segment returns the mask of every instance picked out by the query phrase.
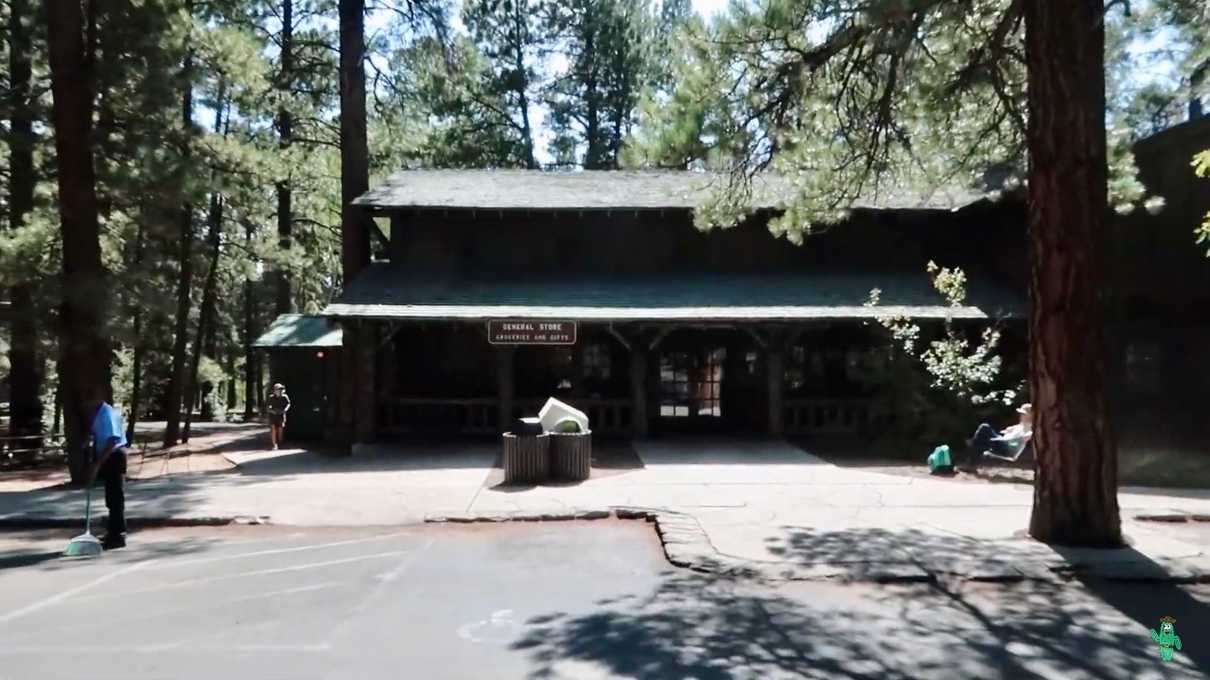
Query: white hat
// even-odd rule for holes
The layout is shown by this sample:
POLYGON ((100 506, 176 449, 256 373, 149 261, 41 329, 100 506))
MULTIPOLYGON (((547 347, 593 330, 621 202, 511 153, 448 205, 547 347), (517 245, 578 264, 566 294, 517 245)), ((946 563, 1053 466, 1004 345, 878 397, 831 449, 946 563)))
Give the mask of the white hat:
POLYGON ((1032 403, 1025 403, 1017 408, 1017 413, 1023 415, 1028 415, 1032 414, 1032 403))

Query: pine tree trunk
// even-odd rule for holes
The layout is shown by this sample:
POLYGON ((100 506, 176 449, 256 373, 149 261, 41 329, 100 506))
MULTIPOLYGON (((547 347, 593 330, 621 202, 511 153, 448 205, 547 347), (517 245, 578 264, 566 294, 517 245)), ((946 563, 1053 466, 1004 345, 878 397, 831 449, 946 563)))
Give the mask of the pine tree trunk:
MULTIPOLYGON (((252 278, 248 276, 243 283, 243 335, 245 399, 244 422, 251 422, 257 417, 259 405, 256 394, 257 375, 257 354, 253 344, 258 336, 256 287, 252 278)), ((245 248, 250 252, 255 234, 254 224, 250 221, 244 221, 245 248)))
MULTIPOLYGON (((32 13, 28 0, 11 0, 8 19, 9 65, 9 102, 10 119, 8 140, 9 152, 9 228, 16 229, 23 225, 26 215, 32 210, 35 192, 33 113, 30 106, 32 70, 32 42, 27 25, 32 13)), ((10 374, 10 436, 41 436, 43 411, 41 400, 43 365, 38 353, 38 316, 34 304, 32 284, 26 282, 11 287, 11 342, 9 350, 10 374)), ((41 439, 22 441, 17 448, 37 448, 41 446, 41 439)))
MULTIPOLYGON (((293 0, 284 0, 282 4, 281 60, 280 87, 288 98, 292 87, 294 38, 293 0)), ((285 252, 291 248, 292 221, 292 190, 289 180, 283 180, 277 184, 277 227, 279 239, 279 247, 285 252)), ((275 304, 276 314, 291 313, 294 309, 291 283, 288 272, 280 266, 277 272, 275 304)), ((278 112, 279 147, 284 150, 289 148, 293 140, 292 129, 292 114, 284 105, 278 112)))
POLYGON ((1034 503, 1029 532, 1039 541, 1067 545, 1110 547, 1121 545, 1117 487, 1117 460, 1105 389, 1105 357, 1102 316, 1103 253, 1108 213, 1106 148, 1103 2, 1099 0, 1026 0, 1026 47, 1029 77, 1029 220, 1031 257, 1031 303, 1030 382, 1035 418, 1033 441, 1037 462, 1034 503))
MULTIPOLYGON (((100 247, 97 198, 91 134, 94 88, 91 56, 86 46, 84 6, 80 3, 47 0, 44 4, 47 22, 62 241, 63 283, 59 370, 69 453, 79 452, 83 442, 89 414, 85 413, 84 395, 90 387, 105 386, 109 371, 110 354, 105 324, 110 300, 100 247)), ((72 479, 77 482, 84 469, 72 464, 72 479)))
POLYGON ((133 350, 132 365, 132 380, 129 419, 127 426, 127 440, 133 445, 135 441, 134 437, 142 406, 142 375, 144 356, 144 343, 141 339, 142 327, 142 312, 138 311, 134 320, 135 345, 133 350))
POLYGON ((529 97, 530 79, 525 66, 525 47, 528 36, 528 8, 524 2, 513 2, 513 22, 512 45, 513 67, 517 76, 518 107, 521 118, 526 167, 531 170, 539 168, 534 151, 533 134, 529 111, 529 97))
MULTIPOLYGON (((244 418, 245 422, 251 422, 256 416, 255 378, 256 374, 256 358, 253 346, 256 336, 256 329, 254 325, 254 313, 255 301, 253 284, 251 280, 244 280, 243 307, 244 377, 245 391, 244 418)), ((251 227, 248 227, 247 242, 251 242, 251 227)))
MULTIPOLYGON (((177 306, 175 322, 171 372, 167 389, 165 409, 166 423, 163 445, 167 447, 175 445, 179 440, 182 399, 185 391, 188 328, 193 280, 193 205, 185 200, 179 214, 179 277, 177 283, 177 306)), ((193 124, 192 51, 186 53, 183 70, 182 115, 183 139, 181 152, 183 165, 187 165, 191 154, 189 137, 193 124)), ((187 167, 182 167, 181 172, 186 174, 190 171, 187 167)))
POLYGON ((370 228, 369 219, 362 210, 352 205, 352 201, 367 191, 369 183, 366 97, 364 63, 365 54, 364 31, 365 0, 339 0, 340 26, 341 186, 342 210, 342 278, 346 285, 370 262, 370 228))
POLYGON ((229 342, 226 345, 226 355, 227 359, 225 368, 227 376, 226 393, 226 410, 228 414, 233 413, 236 407, 237 395, 235 375, 236 357, 235 346, 229 342))
MULTIPOLYGON (((340 32, 341 160, 342 212, 342 281, 347 286, 371 261, 369 217, 351 203, 368 189, 368 154, 365 79, 364 0, 339 0, 340 32)), ((345 406, 339 422, 351 423, 352 414, 349 405, 353 404, 355 368, 352 352, 346 351, 340 354, 342 379, 340 385, 339 403, 345 406)))
MULTIPOLYGON (((134 436, 140 414, 142 394, 142 375, 145 341, 143 337, 143 325, 144 311, 139 299, 141 288, 137 286, 131 311, 133 318, 133 352, 131 372, 131 393, 127 429, 127 440, 133 445, 135 441, 134 436)), ((140 221, 136 233, 136 241, 134 245, 133 269, 141 275, 144 252, 144 233, 143 222, 140 221)))
MULTIPOLYGON (((188 386, 191 404, 198 399, 199 386, 198 382, 203 345, 203 341, 213 324, 218 267, 219 263, 223 212, 223 201, 221 196, 216 193, 211 196, 209 219, 209 229, 207 240, 210 250, 207 276, 203 285, 203 294, 194 346, 188 386)), ((183 442, 188 442, 192 420, 192 408, 185 415, 185 423, 182 438, 183 442)))
POLYGON ((56 381, 53 400, 54 404, 54 410, 51 434, 57 437, 61 433, 62 423, 62 407, 63 403, 62 398, 61 379, 57 378, 56 381))
MULTIPOLYGON (((224 202, 221 193, 212 192, 207 220, 208 230, 206 243, 210 249, 207 274, 203 286, 203 292, 197 330, 193 347, 189 381, 187 382, 191 405, 198 400, 200 363, 205 348, 208 344, 212 347, 213 340, 207 342, 207 338, 214 338, 213 326, 216 314, 215 301, 219 260, 221 252, 221 240, 224 202)), ((226 81, 220 78, 217 89, 215 131, 220 133, 223 129, 223 113, 226 107, 226 81)), ((182 440, 188 443, 192 421, 193 408, 186 412, 182 440)), ((208 356, 214 357, 213 348, 209 351, 208 356)), ((205 407, 199 403, 199 408, 205 407)))

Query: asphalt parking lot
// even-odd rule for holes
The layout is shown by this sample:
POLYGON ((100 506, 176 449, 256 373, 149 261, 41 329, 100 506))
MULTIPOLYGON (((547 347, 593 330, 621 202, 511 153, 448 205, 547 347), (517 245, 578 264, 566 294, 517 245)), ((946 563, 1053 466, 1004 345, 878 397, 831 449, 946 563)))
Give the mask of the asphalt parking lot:
POLYGON ((362 528, 231 527, 145 531, 131 535, 131 547, 92 560, 70 561, 57 557, 70 532, 0 533, 0 678, 437 678, 695 678, 700 680, 790 678, 1143 678, 1206 677, 1210 590, 1162 585, 1085 587, 1077 583, 964 586, 954 591, 932 583, 894 586, 750 582, 702 575, 668 566, 652 528, 644 522, 601 521, 362 528), (1163 614, 1175 616, 1186 646, 1173 663, 1163 664, 1147 632, 1163 614))

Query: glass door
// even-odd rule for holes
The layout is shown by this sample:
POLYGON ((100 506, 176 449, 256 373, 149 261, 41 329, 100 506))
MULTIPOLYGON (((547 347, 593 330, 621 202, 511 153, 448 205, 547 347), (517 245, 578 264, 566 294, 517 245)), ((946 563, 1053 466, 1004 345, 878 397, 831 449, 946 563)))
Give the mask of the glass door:
POLYGON ((660 357, 659 390, 659 415, 661 424, 671 429, 706 429, 722 423, 721 389, 727 349, 721 347, 672 350, 662 353, 660 357))

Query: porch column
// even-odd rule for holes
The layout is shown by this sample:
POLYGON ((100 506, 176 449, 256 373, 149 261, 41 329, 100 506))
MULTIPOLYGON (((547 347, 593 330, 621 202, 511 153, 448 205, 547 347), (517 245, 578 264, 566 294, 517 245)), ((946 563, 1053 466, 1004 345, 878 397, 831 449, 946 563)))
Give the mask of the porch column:
POLYGON ((629 368, 632 400, 632 434, 634 438, 640 439, 648 436, 647 373, 647 358, 645 349, 639 342, 635 342, 629 354, 630 360, 629 368))
POLYGON ((514 374, 515 354, 515 346, 499 346, 496 348, 497 366, 498 429, 501 433, 509 431, 513 420, 512 416, 515 394, 515 378, 514 374))
POLYGON ((356 322, 352 327, 355 336, 352 345, 355 356, 354 380, 357 406, 353 409, 354 439, 355 443, 367 443, 373 441, 377 429, 378 407, 378 396, 375 384, 377 345, 375 329, 369 322, 356 322))
POLYGON ((766 352, 767 406, 768 404, 768 435, 779 438, 783 433, 783 390, 785 370, 784 365, 784 350, 780 343, 770 342, 766 352))

